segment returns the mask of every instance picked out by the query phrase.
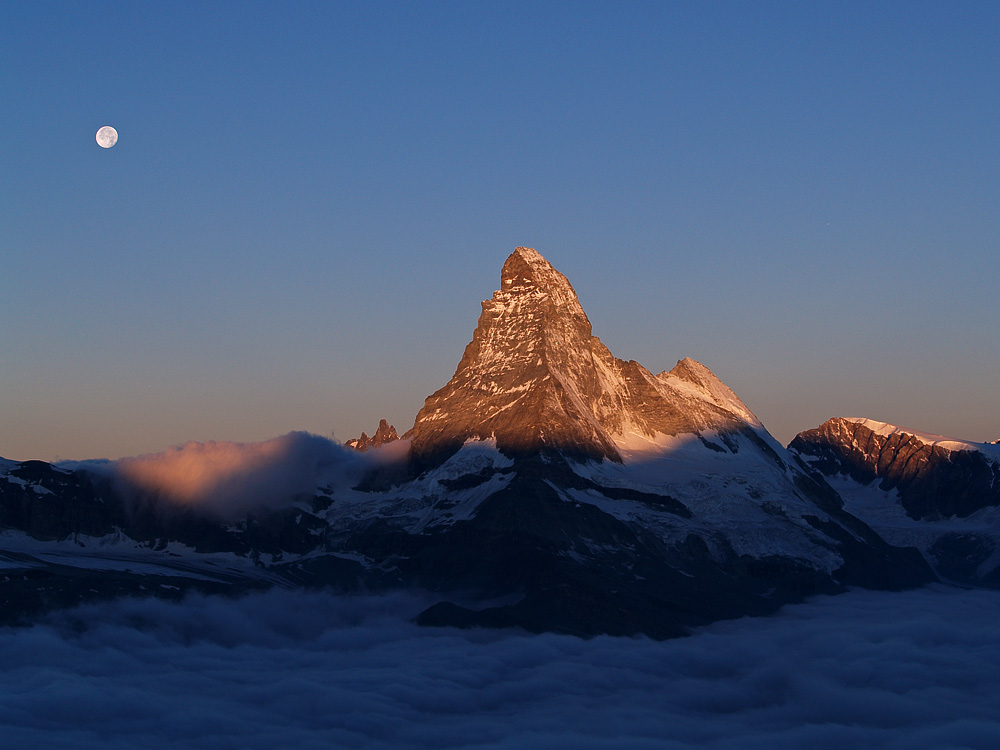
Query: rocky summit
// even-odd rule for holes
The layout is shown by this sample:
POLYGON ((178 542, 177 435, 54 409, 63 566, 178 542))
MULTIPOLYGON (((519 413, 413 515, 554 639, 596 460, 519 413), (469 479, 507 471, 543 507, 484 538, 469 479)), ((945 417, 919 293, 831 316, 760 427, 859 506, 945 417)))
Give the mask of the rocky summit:
POLYGON ((427 398, 411 430, 400 439, 384 420, 374 436, 343 446, 298 432, 259 444, 189 444, 164 453, 109 464, 62 466, 0 462, 0 557, 6 568, 5 620, 29 619, 49 607, 129 593, 179 595, 189 589, 242 591, 271 585, 328 587, 336 591, 419 589, 433 602, 417 619, 428 626, 520 627, 532 631, 672 637, 718 619, 763 614, 814 593, 836 593, 848 586, 902 589, 937 579, 926 559, 912 544, 891 543, 853 512, 806 454, 783 449, 742 401, 707 368, 693 359, 681 359, 672 370, 655 375, 637 362, 616 359, 597 338, 570 282, 533 249, 517 248, 502 266, 499 290, 483 304, 477 326, 450 382, 427 398))
POLYGON ((468 439, 494 439, 501 452, 531 453, 547 447, 565 454, 622 461, 623 453, 661 437, 712 431, 729 434, 760 424, 745 405, 707 369, 693 360, 684 359, 671 371, 655 375, 636 362, 616 359, 596 336, 570 282, 533 249, 520 247, 508 257, 502 269, 500 289, 483 304, 479 322, 451 381, 427 399, 414 421, 412 451, 419 461, 432 462, 455 452, 468 439))
POLYGON ((399 439, 399 437, 394 426, 389 424, 386 419, 381 419, 374 435, 370 437, 364 432, 361 433, 360 437, 349 440, 345 442, 345 446, 352 448, 360 452, 366 451, 372 448, 377 448, 399 439))

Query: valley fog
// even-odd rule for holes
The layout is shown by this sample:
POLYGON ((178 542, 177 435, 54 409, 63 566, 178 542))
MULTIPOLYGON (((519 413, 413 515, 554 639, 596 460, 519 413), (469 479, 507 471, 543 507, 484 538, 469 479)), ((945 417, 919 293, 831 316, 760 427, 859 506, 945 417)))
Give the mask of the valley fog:
POLYGON ((407 620, 427 603, 408 594, 354 598, 276 590, 238 600, 192 597, 177 605, 157 600, 124 600, 55 614, 33 628, 0 630, 0 660, 4 664, 0 713, 6 748, 244 747, 583 748, 930 747, 992 748, 999 733, 1000 592, 934 587, 903 593, 854 592, 787 607, 774 617, 719 622, 685 638, 662 642, 601 636, 589 640, 550 634, 531 636, 520 632, 419 628, 407 620))

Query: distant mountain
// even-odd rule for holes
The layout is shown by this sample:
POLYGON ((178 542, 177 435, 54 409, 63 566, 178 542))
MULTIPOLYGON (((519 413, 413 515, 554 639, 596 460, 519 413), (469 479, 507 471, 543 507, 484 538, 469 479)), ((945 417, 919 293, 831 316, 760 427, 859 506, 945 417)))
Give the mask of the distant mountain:
POLYGON ((867 485, 878 479, 877 486, 882 491, 897 490, 899 503, 910 518, 917 520, 936 520, 956 517, 964 518, 981 509, 1000 505, 1000 450, 991 444, 980 444, 919 432, 869 419, 851 418, 832 418, 818 428, 800 433, 789 446, 801 455, 808 456, 811 464, 827 476, 846 474, 859 483, 867 485))
POLYGON ((978 443, 928 434, 869 419, 855 418, 832 418, 817 428, 800 433, 790 444, 790 449, 837 488, 850 512, 864 520, 888 540, 921 549, 941 577, 960 582, 1000 587, 1000 444, 978 443))
POLYGON ((346 441, 344 446, 363 452, 371 448, 377 448, 399 439, 399 437, 394 426, 388 424, 387 420, 381 419, 377 429, 374 435, 370 437, 363 431, 360 437, 346 441))
POLYGON ((516 626, 535 631, 673 636, 720 618, 766 613, 810 594, 841 591, 846 585, 900 589, 936 579, 918 550, 890 544, 854 514, 812 465, 779 445, 742 401, 706 367, 689 358, 657 376, 635 362, 619 360, 597 339, 569 281, 534 250, 518 247, 502 267, 500 289, 488 301, 452 380, 426 399, 411 431, 400 440, 384 421, 363 453, 295 434, 257 445, 198 444, 93 470, 9 463, 0 473, 0 549, 23 598, 37 593, 37 600, 8 608, 7 618, 95 596, 117 595, 113 585, 91 587, 85 582, 105 578, 127 589, 170 596, 189 588, 242 590, 279 583, 352 590, 418 586, 439 600, 418 618, 428 625, 516 626))

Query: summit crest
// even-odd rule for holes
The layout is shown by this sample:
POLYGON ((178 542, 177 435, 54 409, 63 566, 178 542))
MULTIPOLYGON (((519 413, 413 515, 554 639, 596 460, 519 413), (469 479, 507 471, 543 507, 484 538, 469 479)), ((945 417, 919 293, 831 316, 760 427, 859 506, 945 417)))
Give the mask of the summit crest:
POLYGON ((468 439, 494 439, 502 452, 519 453, 550 449, 573 455, 623 462, 633 451, 647 449, 665 438, 683 433, 698 435, 706 431, 729 433, 761 426, 753 413, 706 367, 690 359, 681 360, 674 370, 655 375, 637 362, 617 359, 592 332, 592 326, 569 280, 533 248, 517 247, 502 266, 500 288, 483 304, 478 324, 451 381, 427 398, 414 423, 413 456, 421 463, 432 463, 453 453, 468 439))

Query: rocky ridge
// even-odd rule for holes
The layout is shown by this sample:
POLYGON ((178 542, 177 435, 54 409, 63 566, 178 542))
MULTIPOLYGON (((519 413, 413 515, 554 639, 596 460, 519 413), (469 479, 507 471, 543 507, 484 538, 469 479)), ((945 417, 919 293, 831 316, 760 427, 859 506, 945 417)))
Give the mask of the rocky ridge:
POLYGON ((381 419, 374 435, 370 437, 363 431, 359 438, 351 439, 345 442, 345 446, 356 450, 360 452, 364 452, 372 448, 376 448, 398 440, 399 437, 394 426, 388 424, 387 420, 381 419))
POLYGON ((834 486, 845 501, 845 509, 860 518, 891 543, 918 548, 942 579, 970 585, 1000 588, 1000 451, 995 443, 980 444, 919 432, 869 419, 832 418, 816 429, 801 432, 790 444, 790 449, 803 463, 834 486))
POLYGON ((872 420, 837 417, 829 420, 817 428, 799 433, 790 444, 790 448, 810 460, 811 465, 827 476, 848 475, 858 483, 867 485, 877 479, 879 490, 898 492, 899 502, 911 519, 932 519, 965 517, 985 507, 1000 505, 1000 456, 987 455, 973 444, 937 436, 929 436, 872 420))

